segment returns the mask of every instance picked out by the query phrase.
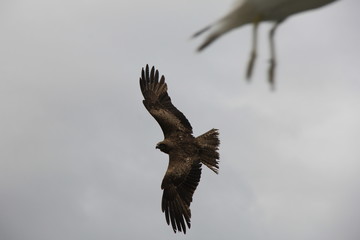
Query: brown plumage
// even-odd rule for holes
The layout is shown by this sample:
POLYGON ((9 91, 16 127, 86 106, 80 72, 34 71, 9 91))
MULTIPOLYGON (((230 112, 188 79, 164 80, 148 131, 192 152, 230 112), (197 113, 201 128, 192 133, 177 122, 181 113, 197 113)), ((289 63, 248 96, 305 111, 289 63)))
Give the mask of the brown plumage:
POLYGON ((194 192, 200 180, 201 174, 201 167, 203 163, 216 173, 218 173, 218 167, 219 154, 217 151, 220 142, 218 138, 218 129, 213 129, 196 138, 192 134, 192 128, 189 122, 183 114, 172 104, 167 92, 167 87, 164 76, 159 77, 159 73, 153 66, 150 72, 147 64, 146 68, 142 70, 140 81, 140 87, 144 98, 143 103, 146 108, 159 124, 163 132, 165 139, 157 144, 156 148, 169 155, 169 164, 161 185, 163 193, 161 208, 165 214, 166 222, 172 226, 174 232, 178 231, 186 233, 186 226, 190 229, 190 221, 191 215, 190 206, 194 192))

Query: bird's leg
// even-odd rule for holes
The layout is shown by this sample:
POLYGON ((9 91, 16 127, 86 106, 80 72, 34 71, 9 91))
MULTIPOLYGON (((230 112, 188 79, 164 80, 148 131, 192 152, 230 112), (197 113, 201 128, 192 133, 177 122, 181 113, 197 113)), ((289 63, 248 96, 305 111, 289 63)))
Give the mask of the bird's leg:
POLYGON ((274 85, 275 77, 274 79, 276 64, 276 55, 275 50, 274 35, 277 28, 281 21, 277 21, 271 29, 269 34, 270 48, 270 64, 268 72, 268 80, 270 84, 272 89, 274 90, 274 85))
POLYGON ((248 64, 246 76, 247 80, 251 80, 250 79, 252 75, 252 71, 254 66, 255 60, 257 56, 257 37, 258 25, 260 21, 260 17, 256 18, 253 24, 253 28, 252 45, 252 49, 250 54, 250 58, 248 64))

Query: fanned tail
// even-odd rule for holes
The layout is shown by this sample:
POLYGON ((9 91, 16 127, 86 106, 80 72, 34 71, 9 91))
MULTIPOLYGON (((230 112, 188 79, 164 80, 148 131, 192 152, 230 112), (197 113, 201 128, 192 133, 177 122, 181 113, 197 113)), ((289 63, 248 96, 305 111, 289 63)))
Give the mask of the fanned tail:
POLYGON ((220 141, 218 137, 219 133, 217 129, 211 129, 211 130, 197 137, 196 139, 201 148, 200 151, 200 161, 205 165, 208 167, 217 174, 218 174, 219 166, 219 154, 218 152, 220 141))

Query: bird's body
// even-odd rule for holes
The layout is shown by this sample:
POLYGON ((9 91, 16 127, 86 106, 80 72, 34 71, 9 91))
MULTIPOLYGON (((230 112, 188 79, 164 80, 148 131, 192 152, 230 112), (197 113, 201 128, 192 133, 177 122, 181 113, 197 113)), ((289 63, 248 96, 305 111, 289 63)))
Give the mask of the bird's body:
POLYGON ((271 59, 270 63, 269 78, 270 83, 273 83, 273 77, 275 65, 275 52, 273 38, 276 29, 279 23, 280 23, 293 14, 320 7, 335 1, 337 0, 237 0, 231 11, 219 20, 194 34, 194 37, 208 31, 209 33, 204 42, 199 46, 198 51, 201 51, 209 45, 219 37, 232 30, 247 24, 254 24, 253 41, 253 45, 247 73, 247 77, 250 78, 254 61, 256 57, 257 33, 257 27, 260 22, 269 21, 276 22, 270 33, 271 59))
POLYGON ((145 71, 143 68, 140 80, 141 91, 144 97, 143 103, 146 108, 159 124, 164 134, 165 139, 157 144, 156 148, 169 155, 169 164, 161 185, 163 190, 162 207, 167 223, 172 225, 174 231, 181 231, 186 233, 186 224, 189 229, 191 215, 190 206, 193 194, 200 180, 201 174, 201 165, 204 164, 216 173, 218 172, 218 164, 219 154, 217 153, 219 142, 217 129, 213 129, 200 136, 195 138, 192 134, 192 128, 189 122, 183 114, 172 104, 167 92, 167 86, 163 75, 159 81, 159 72, 152 68, 150 73, 147 65, 145 71))
MULTIPOLYGON (((247 0, 247 2, 252 3, 257 12, 263 16, 263 21, 279 21, 283 20, 289 16, 298 13, 323 6, 336 0, 247 0)), ((240 0, 239 3, 244 2, 243 0, 240 0)))

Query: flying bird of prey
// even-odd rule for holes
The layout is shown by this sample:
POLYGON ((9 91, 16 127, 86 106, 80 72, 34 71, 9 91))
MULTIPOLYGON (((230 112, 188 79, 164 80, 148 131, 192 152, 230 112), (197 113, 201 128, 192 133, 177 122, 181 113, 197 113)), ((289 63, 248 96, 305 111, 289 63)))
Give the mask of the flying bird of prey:
POLYGON ((257 35, 258 23, 266 21, 272 21, 274 24, 269 33, 270 49, 270 64, 268 72, 268 79, 272 87, 274 84, 274 78, 276 62, 274 38, 274 35, 278 25, 291 15, 304 11, 320 7, 335 1, 337 0, 237 0, 234 5, 232 10, 222 18, 216 22, 208 26, 194 34, 193 37, 196 37, 205 32, 209 31, 209 33, 205 40, 197 50, 201 51, 219 37, 234 29, 249 23, 253 24, 252 48, 246 74, 247 79, 251 79, 252 71, 254 65, 257 53, 257 35))
POLYGON ((212 129, 202 135, 195 138, 192 134, 192 127, 187 119, 172 103, 167 91, 167 86, 163 75, 159 80, 159 72, 152 67, 150 73, 148 65, 146 65, 145 71, 143 67, 140 79, 140 87, 144 98, 143 103, 145 107, 160 125, 164 135, 164 140, 155 145, 159 150, 169 155, 169 164, 161 185, 161 189, 163 189, 162 204, 161 203, 162 210, 165 214, 166 221, 169 226, 171 222, 174 232, 178 231, 186 233, 186 224, 189 229, 191 215, 190 206, 194 192, 199 183, 201 174, 201 166, 204 164, 216 173, 218 173, 219 153, 217 152, 219 144, 218 133, 218 129, 212 129))

